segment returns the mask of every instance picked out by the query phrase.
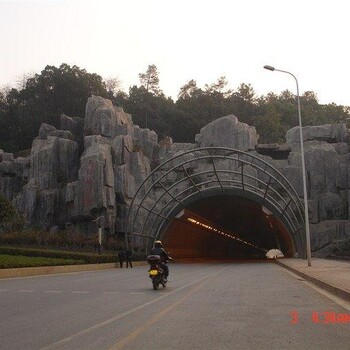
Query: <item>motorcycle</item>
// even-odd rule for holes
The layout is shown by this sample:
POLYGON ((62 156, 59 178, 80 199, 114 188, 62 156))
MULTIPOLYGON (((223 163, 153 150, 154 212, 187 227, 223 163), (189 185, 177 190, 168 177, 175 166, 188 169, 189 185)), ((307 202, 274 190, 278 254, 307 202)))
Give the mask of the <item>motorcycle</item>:
POLYGON ((149 263, 150 267, 148 271, 149 273, 149 277, 150 277, 152 281, 153 289, 157 290, 161 284, 165 289, 167 282, 167 281, 164 275, 164 272, 161 266, 161 259, 159 255, 149 255, 147 258, 147 262, 149 263))

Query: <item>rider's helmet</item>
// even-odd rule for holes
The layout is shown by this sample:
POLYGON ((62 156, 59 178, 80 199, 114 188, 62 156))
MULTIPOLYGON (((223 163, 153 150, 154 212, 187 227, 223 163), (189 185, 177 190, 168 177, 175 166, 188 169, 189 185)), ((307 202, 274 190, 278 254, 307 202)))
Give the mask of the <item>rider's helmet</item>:
POLYGON ((154 246, 157 247, 162 248, 162 242, 159 240, 158 240, 154 242, 154 246))

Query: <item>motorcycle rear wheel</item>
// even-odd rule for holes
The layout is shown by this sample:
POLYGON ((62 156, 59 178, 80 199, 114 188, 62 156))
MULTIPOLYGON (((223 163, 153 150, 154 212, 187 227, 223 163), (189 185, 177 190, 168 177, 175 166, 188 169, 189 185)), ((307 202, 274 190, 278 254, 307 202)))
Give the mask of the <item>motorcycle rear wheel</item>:
POLYGON ((153 289, 156 290, 159 288, 159 280, 156 278, 152 278, 152 281, 153 289))

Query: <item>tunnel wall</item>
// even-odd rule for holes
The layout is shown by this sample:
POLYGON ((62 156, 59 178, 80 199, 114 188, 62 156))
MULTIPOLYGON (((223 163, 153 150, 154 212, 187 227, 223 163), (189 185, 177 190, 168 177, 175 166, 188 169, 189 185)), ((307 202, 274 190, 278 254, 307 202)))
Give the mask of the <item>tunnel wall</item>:
POLYGON ((227 238, 187 222, 188 221, 174 219, 162 237, 162 240, 167 251, 169 251, 175 259, 197 258, 216 259, 238 259, 245 258, 247 255, 251 257, 261 257, 265 255, 262 252, 247 246, 235 240, 227 238))
POLYGON ((201 228, 179 220, 173 220, 165 234, 163 240, 164 245, 169 252, 176 258, 198 258, 203 257, 203 252, 207 252, 209 254, 211 245, 215 244, 216 239, 212 234, 201 228))

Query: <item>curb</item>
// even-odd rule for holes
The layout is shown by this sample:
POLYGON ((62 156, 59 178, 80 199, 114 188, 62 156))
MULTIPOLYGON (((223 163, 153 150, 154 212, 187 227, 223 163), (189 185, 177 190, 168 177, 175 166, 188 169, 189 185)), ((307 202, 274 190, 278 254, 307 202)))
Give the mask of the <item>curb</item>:
POLYGON ((308 281, 325 290, 335 295, 344 300, 349 302, 350 300, 350 292, 320 280, 314 277, 308 275, 296 269, 291 267, 279 260, 276 259, 274 260, 276 264, 283 267, 287 269, 308 281))
MULTIPOLYGON (((31 276, 46 275, 66 273, 70 273, 88 271, 92 271, 119 268, 119 264, 115 263, 106 263, 104 264, 92 264, 78 265, 56 266, 28 267, 22 268, 0 269, 0 279, 5 278, 24 277, 31 276)), ((133 262, 133 266, 145 266, 147 262, 137 261, 133 262)))

